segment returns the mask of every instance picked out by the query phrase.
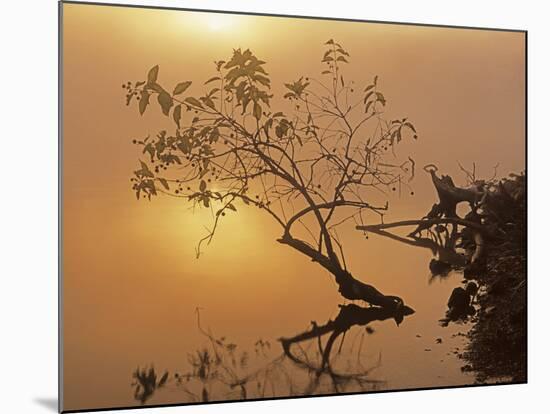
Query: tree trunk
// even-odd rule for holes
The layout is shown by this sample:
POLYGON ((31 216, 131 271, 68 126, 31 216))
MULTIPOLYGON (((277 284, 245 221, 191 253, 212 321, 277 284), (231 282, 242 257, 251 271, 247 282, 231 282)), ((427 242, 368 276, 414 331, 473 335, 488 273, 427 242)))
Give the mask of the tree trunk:
POLYGON ((287 234, 277 241, 279 242, 288 245, 311 258, 311 260, 317 262, 333 275, 338 286, 340 294, 345 298, 351 300, 362 300, 370 304, 384 309, 392 313, 398 325, 402 321, 406 308, 402 299, 396 296, 384 295, 373 286, 362 282, 356 279, 346 270, 342 269, 340 265, 306 243, 287 234))

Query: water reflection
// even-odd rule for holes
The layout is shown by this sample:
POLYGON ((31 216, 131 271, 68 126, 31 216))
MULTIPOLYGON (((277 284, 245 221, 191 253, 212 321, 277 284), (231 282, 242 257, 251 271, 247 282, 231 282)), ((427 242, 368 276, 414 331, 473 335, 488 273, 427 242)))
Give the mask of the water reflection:
POLYGON ((331 363, 331 358, 334 352, 334 343, 341 334, 342 338, 336 355, 341 353, 346 334, 353 326, 366 326, 366 332, 374 332, 367 324, 376 321, 382 321, 393 317, 398 325, 404 317, 415 313, 412 309, 406 306, 401 316, 397 318, 394 312, 391 312, 384 308, 374 307, 362 307, 355 304, 348 304, 340 306, 340 311, 334 321, 330 320, 325 324, 319 327, 314 321, 310 330, 298 334, 290 338, 280 338, 285 355, 299 367, 307 370, 311 374, 312 380, 308 387, 307 394, 315 392, 321 383, 322 376, 325 375, 329 378, 332 392, 337 393, 343 392, 349 384, 355 384, 364 391, 366 386, 381 382, 370 378, 370 374, 377 365, 365 369, 360 365, 361 345, 357 350, 357 359, 360 370, 353 372, 348 371, 340 373, 336 371, 331 363), (320 363, 314 363, 300 347, 301 355, 297 355, 290 350, 293 345, 298 345, 302 342, 317 339, 318 346, 317 353, 321 357, 320 363), (325 344, 320 340, 325 335, 329 336, 325 344))
MULTIPOLYGON (((222 336, 216 336, 211 329, 206 329, 201 325, 200 310, 196 310, 198 332, 205 338, 205 345, 187 355, 187 369, 173 372, 164 371, 158 372, 153 366, 136 369, 133 374, 134 399, 144 405, 158 392, 171 391, 180 393, 182 403, 205 402, 219 400, 240 400, 286 396, 329 394, 372 391, 386 387, 386 381, 373 373, 383 364, 381 352, 375 359, 365 357, 365 350, 369 345, 369 340, 375 332, 372 323, 393 320, 398 326, 404 317, 414 314, 414 310, 405 306, 401 316, 385 308, 348 303, 340 305, 338 315, 322 325, 312 321, 310 328, 287 337, 279 338, 277 344, 260 338, 254 343, 253 352, 242 350, 239 345, 222 336), (346 335, 353 327, 358 331, 354 337, 346 341, 346 335)), ((442 344, 442 339, 437 337, 436 344, 442 344)))

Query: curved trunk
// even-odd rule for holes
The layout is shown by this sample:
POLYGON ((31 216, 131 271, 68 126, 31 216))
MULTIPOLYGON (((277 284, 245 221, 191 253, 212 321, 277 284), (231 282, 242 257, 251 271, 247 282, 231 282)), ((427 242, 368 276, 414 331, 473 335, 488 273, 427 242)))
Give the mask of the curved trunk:
POLYGON ((396 296, 385 295, 378 290, 373 286, 362 282, 354 278, 351 273, 341 267, 338 261, 332 260, 301 240, 294 238, 287 233, 277 241, 290 246, 311 258, 311 260, 318 263, 331 273, 335 278, 336 283, 339 285, 339 291, 344 298, 351 300, 362 300, 374 306, 377 306, 391 312, 398 324, 403 320, 403 314, 405 307, 402 299, 396 296))

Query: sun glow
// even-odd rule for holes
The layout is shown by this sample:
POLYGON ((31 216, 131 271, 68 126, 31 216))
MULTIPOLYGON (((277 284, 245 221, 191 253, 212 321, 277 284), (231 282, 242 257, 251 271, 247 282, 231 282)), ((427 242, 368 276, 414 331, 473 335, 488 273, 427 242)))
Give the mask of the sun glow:
POLYGON ((217 32, 230 29, 234 27, 236 20, 234 16, 228 14, 216 13, 206 13, 202 15, 202 19, 206 27, 207 27, 212 31, 217 32))
MULTIPOLYGON (((251 251, 256 244, 263 238, 261 229, 266 227, 259 225, 257 212, 249 206, 240 203, 235 206, 238 211, 226 210, 220 218, 212 243, 204 242, 201 251, 210 254, 215 254, 217 258, 227 259, 236 255, 241 251, 251 251)), ((174 233, 180 245, 196 247, 199 240, 207 236, 213 228, 217 212, 223 205, 218 202, 213 202, 209 208, 197 205, 193 207, 188 206, 172 210, 175 222, 181 223, 181 227, 176 226, 174 233)))

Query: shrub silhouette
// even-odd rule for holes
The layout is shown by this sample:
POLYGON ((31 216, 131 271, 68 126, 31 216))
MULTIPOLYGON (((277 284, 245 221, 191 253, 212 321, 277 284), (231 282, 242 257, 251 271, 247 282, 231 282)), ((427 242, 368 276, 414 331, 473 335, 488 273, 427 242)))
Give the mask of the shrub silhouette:
POLYGON ((301 76, 295 81, 284 83, 285 91, 282 97, 275 97, 271 90, 272 81, 266 69, 267 63, 248 50, 235 49, 229 60, 215 61, 215 75, 204 82, 202 95, 191 95, 192 81, 186 80, 175 85, 171 92, 159 83, 159 65, 150 69, 145 80, 125 84, 127 103, 137 102, 139 113, 144 114, 156 102, 165 116, 173 118, 174 132, 160 131, 155 136, 133 141, 140 147, 144 157, 131 180, 137 199, 164 194, 184 199, 198 206, 212 210, 213 222, 205 237, 197 243, 197 256, 213 238, 227 214, 237 214, 243 205, 260 209, 280 225, 281 233, 278 242, 290 246, 319 264, 333 275, 343 298, 361 300, 393 312, 399 324, 408 311, 399 297, 385 295, 372 286, 356 279, 347 269, 343 243, 338 236, 338 229, 352 222, 363 223, 367 214, 383 217, 389 204, 376 205, 369 200, 374 192, 390 192, 407 185, 414 176, 415 162, 409 157, 400 162, 393 151, 404 138, 417 139, 416 130, 408 118, 388 120, 383 114, 388 101, 380 89, 378 75, 362 86, 345 78, 344 73, 351 56, 340 44, 331 39, 325 43, 319 77, 301 76), (276 111, 274 105, 282 105, 291 111, 276 111))

